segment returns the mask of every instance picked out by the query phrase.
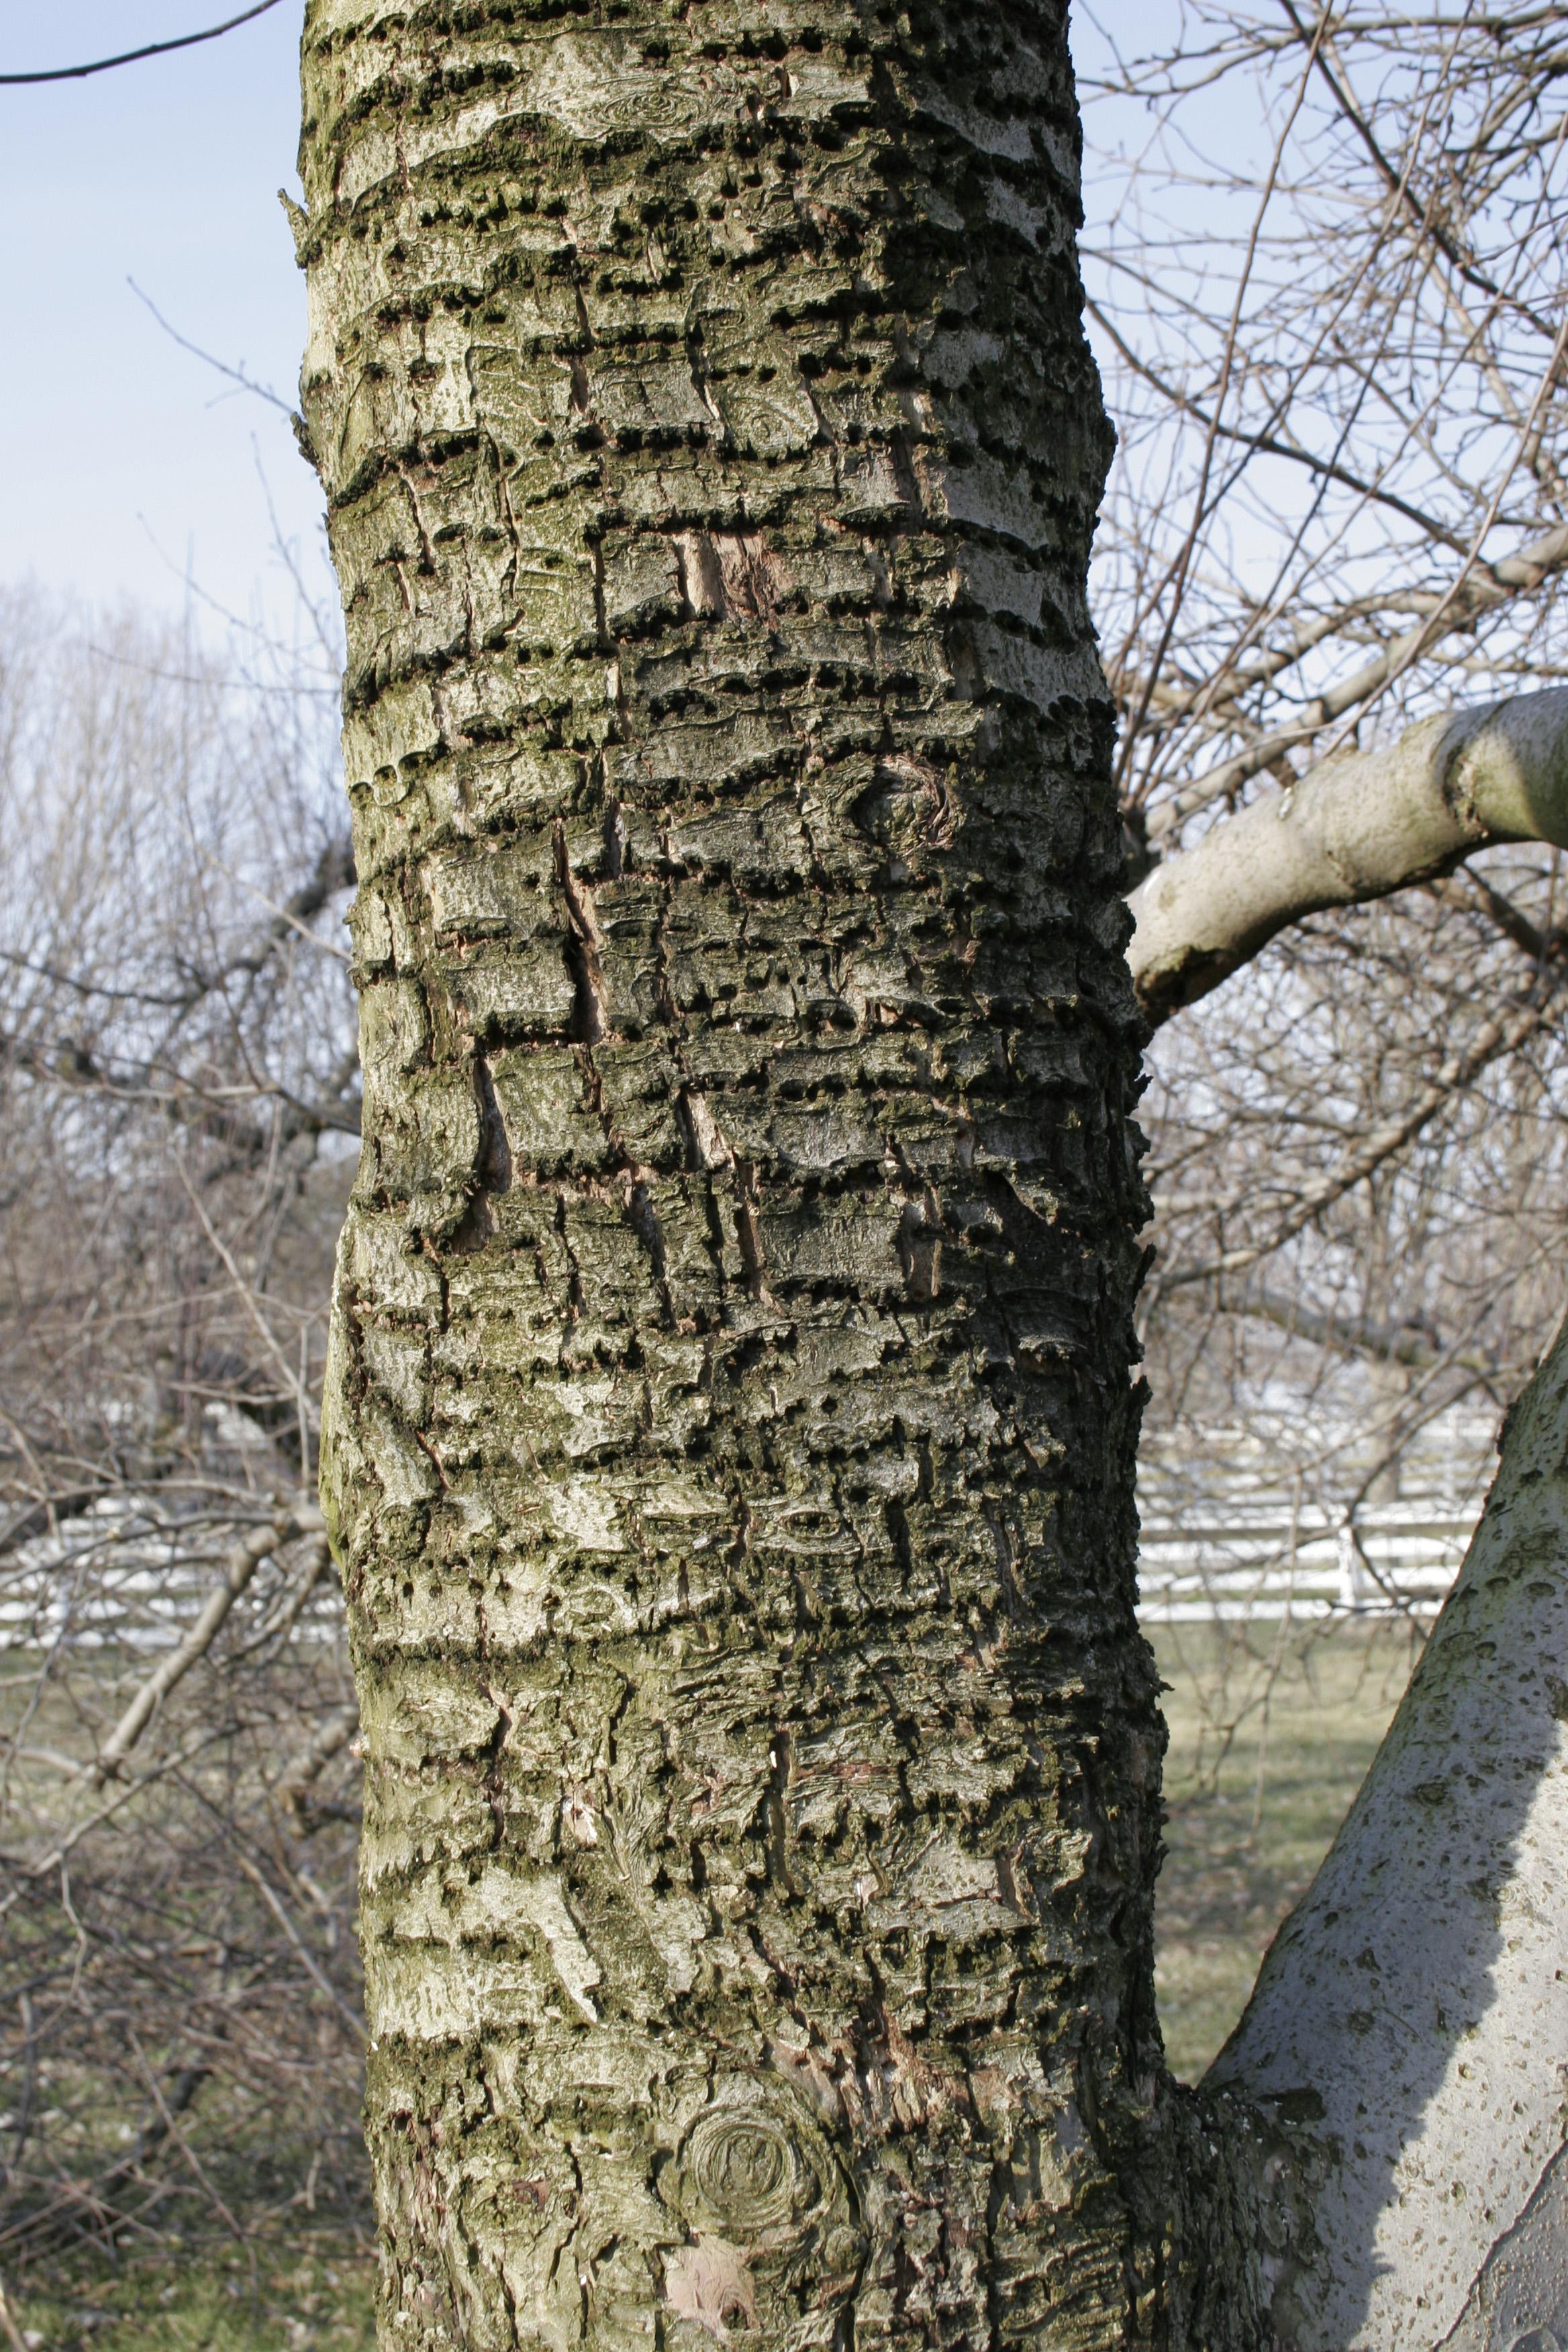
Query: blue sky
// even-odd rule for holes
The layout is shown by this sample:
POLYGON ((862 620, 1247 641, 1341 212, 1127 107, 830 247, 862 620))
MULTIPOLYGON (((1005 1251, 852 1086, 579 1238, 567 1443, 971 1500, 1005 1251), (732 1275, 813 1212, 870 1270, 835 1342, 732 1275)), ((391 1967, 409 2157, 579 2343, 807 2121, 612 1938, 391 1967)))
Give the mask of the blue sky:
MULTIPOLYGON (((96 601, 128 596, 178 610, 187 561, 205 593, 247 614, 258 595, 276 608, 287 602, 258 459, 287 534, 310 543, 318 530, 319 498, 281 415, 254 397, 236 394, 163 333, 125 281, 132 277, 190 340, 248 369, 292 401, 303 337, 303 293, 277 189, 297 190, 298 44, 303 0, 284 0, 268 14, 214 43, 78 82, 0 90, 0 270, 6 363, 0 371, 0 443, 9 457, 0 514, 0 579, 29 575, 96 601)), ((71 63, 200 28, 238 10, 237 0, 0 0, 0 71, 71 63)))
MULTIPOLYGON (((0 580, 28 575, 96 603, 125 597, 178 611, 187 566, 202 594, 248 617, 259 604, 279 617, 292 597, 273 551, 268 491, 284 534, 308 549, 317 542, 320 501, 280 414, 226 385, 163 334, 126 282, 132 278, 182 334, 293 398, 304 328, 303 290, 276 190, 296 191, 297 51, 303 0, 283 0, 268 14, 216 42, 78 82, 0 90, 0 281, 7 363, 0 372, 0 443, 10 457, 0 516, 0 580)), ((0 72, 68 64, 198 29, 238 10, 234 0, 0 0, 0 72)), ((1115 19, 1124 38, 1173 17, 1177 0, 1119 0, 1115 19)), ((1092 55, 1092 26, 1080 16, 1076 40, 1092 55)))

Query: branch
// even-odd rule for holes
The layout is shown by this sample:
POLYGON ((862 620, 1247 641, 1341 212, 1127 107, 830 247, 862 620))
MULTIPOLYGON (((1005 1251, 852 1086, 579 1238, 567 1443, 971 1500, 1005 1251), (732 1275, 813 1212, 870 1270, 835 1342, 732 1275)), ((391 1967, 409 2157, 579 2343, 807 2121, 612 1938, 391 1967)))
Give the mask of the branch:
POLYGON ((1415 524, 1432 540, 1462 555, 1465 548, 1459 537, 1437 518, 1333 460, 1322 458, 1285 435, 1226 425, 1166 378, 1133 349, 1101 306, 1089 297, 1084 309, 1114 344, 1128 366, 1174 409, 1191 417, 1205 431, 1263 455, 1272 456, 1305 468, 1320 480, 1337 482, 1368 502, 1385 506, 1415 524))
POLYGON ((364 2020, 345 2001, 322 1971, 267 1876, 235 1842, 233 1851, 237 1866, 255 1885, 283 1930, 307 1974, 338 2012, 358 2042, 365 2038, 364 2020))
POLYGON ((12 2313, 5 2293, 3 2282, 0 2282, 0 2331, 13 2352, 29 2352, 29 2340, 22 2333, 12 2313))
POLYGON ((331 1132, 357 1136, 361 1130, 360 1106, 344 1096, 358 1066, 357 1048, 344 1055, 328 1082, 328 1093, 314 1101, 300 1098, 283 1086, 260 1080, 243 1088, 205 1089, 175 1069, 163 1077, 156 1065, 120 1076, 100 1067, 74 1040, 65 1036, 53 1048, 42 1049, 0 1032, 0 1069, 17 1069, 42 1085, 55 1085, 80 1094, 95 1094, 129 1108, 149 1109, 179 1129, 195 1129, 229 1150, 236 1165, 251 1167, 267 1162, 277 1147, 300 1138, 331 1132), (236 1102, 275 1102, 281 1107, 275 1127, 252 1125, 236 1109, 236 1102))
POLYGON ((99 1782, 116 1775, 129 1752, 137 1743, 164 1698, 210 1648, 224 1622, 264 1561, 283 1544, 320 1524, 319 1516, 309 1506, 280 1513, 238 1542, 229 1555, 224 1579, 215 1589, 188 1633, 140 1687, 99 1753, 94 1776, 99 1782))
POLYGON ((244 389, 261 397, 291 419, 296 415, 293 407, 274 392, 247 375, 242 366, 236 367, 225 362, 195 344, 175 329, 134 279, 129 277, 126 281, 132 292, 150 312, 156 322, 177 346, 206 363, 244 389))
POLYGON ((1469 1086, 1490 1064, 1528 1042, 1554 1013, 1558 991, 1536 992, 1485 1024, 1467 1049, 1450 1055, 1429 1082, 1403 1111, 1374 1128, 1363 1144, 1296 1199, 1296 1203, 1264 1241, 1223 1252, 1217 1258, 1163 1276, 1163 1287, 1170 1289, 1246 1270, 1279 1250, 1415 1138, 1461 1089, 1469 1086))
POLYGON ((1298 1298, 1264 1290, 1226 1300, 1228 1310, 1268 1321, 1296 1339, 1420 1370, 1434 1370, 1450 1363, 1487 1378, 1495 1378, 1501 1369, 1493 1358, 1478 1349, 1446 1351, 1428 1329, 1417 1323, 1342 1314, 1316 1308, 1298 1298))
POLYGON ((1424 720, 1387 749, 1325 762, 1293 787, 1217 824, 1194 848, 1156 869, 1130 897, 1137 928, 1128 955, 1138 994, 1154 1024, 1212 991, 1288 925, 1330 908, 1364 903, 1447 873, 1474 851, 1498 842, 1542 841, 1568 847, 1568 688, 1558 688, 1424 720))
POLYGON ((329 1715, 284 1768, 275 1786, 299 1823, 304 1821, 311 1810, 310 1789, 328 1763, 348 1745, 360 1728, 358 1703, 352 1701, 329 1715))
POLYGON ((1495 564, 1478 562, 1440 597, 1432 616, 1391 642, 1362 668, 1305 706, 1297 719, 1261 740, 1238 755, 1205 773, 1156 811, 1150 820, 1150 833, 1163 835, 1199 808, 1230 795, 1288 752, 1310 741, 1333 721, 1366 703, 1445 637, 1465 630, 1481 615, 1507 604, 1515 594, 1534 593, 1548 578, 1568 567, 1568 524, 1563 524, 1495 564))
POLYGON ((85 78, 133 62, 209 42, 264 14, 278 4, 278 0, 258 0, 258 4, 225 22, 199 32, 149 45, 101 59, 66 68, 0 75, 0 86, 30 85, 85 78))
POLYGON ((1418 235, 1429 238, 1461 278, 1497 303, 1509 306, 1548 338, 1556 339, 1552 323, 1485 272, 1444 227, 1430 195, 1422 201, 1410 184, 1408 173, 1397 171, 1383 152, 1370 123, 1337 68, 1331 39, 1330 11, 1321 9, 1315 25, 1304 25, 1292 0, 1281 1, 1302 45, 1310 45, 1310 58, 1328 85, 1340 110, 1355 131, 1389 192, 1409 215, 1418 235))

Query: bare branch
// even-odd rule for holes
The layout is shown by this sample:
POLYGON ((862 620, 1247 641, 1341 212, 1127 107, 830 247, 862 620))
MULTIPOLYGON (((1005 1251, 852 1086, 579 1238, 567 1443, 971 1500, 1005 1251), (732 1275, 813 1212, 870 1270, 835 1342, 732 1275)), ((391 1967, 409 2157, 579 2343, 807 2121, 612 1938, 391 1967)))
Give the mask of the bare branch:
POLYGON ((1368 703, 1406 668, 1415 655, 1428 651, 1442 638, 1470 625, 1479 616, 1507 603, 1515 593, 1533 592, 1568 564, 1568 523, 1511 557, 1492 564, 1479 564, 1442 599, 1442 610, 1390 643, 1375 658, 1307 704, 1299 716, 1173 795, 1150 820, 1150 833, 1157 837, 1174 829, 1184 818, 1217 799, 1226 798, 1293 750, 1310 741, 1333 721, 1368 703))
POLYGON ((224 22, 196 33, 151 44, 95 61, 65 68, 0 75, 0 86, 29 85, 84 79, 121 66, 212 41, 262 15, 277 5, 279 0, 258 0, 258 4, 224 22))
POLYGON ((1386 750, 1326 762, 1284 793, 1269 795, 1214 826, 1197 845, 1149 875, 1130 898, 1137 927, 1128 955, 1141 1000, 1156 1024, 1214 989, 1289 924, 1327 908, 1365 903, 1447 871, 1474 851, 1498 842, 1542 841, 1568 846, 1568 689, 1560 688, 1423 721, 1386 750))
POLYGON ((210 1649, 214 1640, 260 1566, 283 1544, 322 1525, 319 1511, 300 1504, 241 1539, 229 1554, 225 1573, 185 1637, 142 1684, 100 1750, 94 1777, 100 1782, 115 1775, 167 1696, 210 1649))
POLYGON ((1304 1190, 1291 1209, 1262 1241, 1224 1252, 1213 1261, 1171 1270, 1162 1276, 1166 1288, 1181 1287, 1247 1269, 1280 1249, 1352 1190, 1365 1182, 1415 1138, 1454 1097, 1470 1086, 1490 1064, 1520 1048, 1541 1029, 1552 1012, 1557 991, 1532 998, 1487 1021, 1468 1046, 1446 1057, 1436 1076, 1395 1115, 1374 1128, 1331 1172, 1304 1190))

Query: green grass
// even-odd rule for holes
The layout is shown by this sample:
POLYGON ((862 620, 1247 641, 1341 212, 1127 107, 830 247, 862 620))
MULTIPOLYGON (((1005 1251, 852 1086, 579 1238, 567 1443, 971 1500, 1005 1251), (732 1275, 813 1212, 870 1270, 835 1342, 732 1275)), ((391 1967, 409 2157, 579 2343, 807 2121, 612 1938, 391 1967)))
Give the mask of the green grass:
POLYGON ((40 2263, 10 2288, 10 2302, 20 2329, 38 2339, 37 2352, 373 2352, 374 2334, 372 2314, 374 2259, 368 2247, 346 2234, 300 2231, 284 2238, 256 2237, 246 2243, 150 2246, 121 2256, 115 2265, 79 2254, 56 2266, 40 2263))
MULTIPOLYGON (((1414 1663, 1411 1638, 1385 1627, 1292 1638, 1274 1652, 1268 1628, 1255 1629, 1249 1648, 1222 1641, 1207 1629, 1183 1629, 1155 1636, 1172 1738, 1165 1776, 1169 1822, 1157 1916, 1159 1994, 1170 2062, 1179 2076, 1196 2080, 1239 2016, 1263 1952, 1283 1917, 1305 1889, 1357 1790, 1414 1663)), ((305 2227, 269 2221, 242 2244, 209 2238, 124 2250, 112 2264, 88 2251, 34 2264, 7 2283, 15 2315, 43 2352, 373 2352, 373 2252, 347 2223, 305 2227)))
POLYGON ((1158 1994, 1169 2062, 1180 2078, 1197 2080, 1239 2018, 1264 1953, 1282 1920, 1306 1890, 1360 1785, 1408 1678, 1415 1654, 1410 1633, 1384 1625, 1294 1634, 1274 1648, 1272 1627, 1253 1627, 1249 1648, 1233 1644, 1208 1628, 1178 1627, 1155 1635, 1171 1735, 1165 1780, 1168 1822, 1156 1916, 1158 1994))

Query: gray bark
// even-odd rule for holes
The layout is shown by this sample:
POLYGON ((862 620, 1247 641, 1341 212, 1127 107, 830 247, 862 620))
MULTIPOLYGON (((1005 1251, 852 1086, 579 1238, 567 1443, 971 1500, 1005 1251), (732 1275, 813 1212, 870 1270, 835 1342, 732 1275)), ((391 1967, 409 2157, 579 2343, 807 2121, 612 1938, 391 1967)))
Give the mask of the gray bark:
POLYGON ((365 1091, 364 1152, 340 1255, 322 1491, 350 1602, 366 1758, 363 1925, 371 2041, 367 2109, 383 2231, 382 2342, 415 2352, 549 2345, 1131 2345, 1169 2333, 1174 2194, 1149 1959, 1161 1733, 1133 1599, 1131 1309, 1142 1205, 1126 1126, 1136 1071, 1105 698, 1083 601, 1087 547, 1108 447, 1073 265, 1077 122, 1056 0, 900 14, 847 0, 788 10, 310 0, 305 38, 309 422, 343 592, 365 1091))
POLYGON ((1563 1335, 1511 1416, 1497 1482, 1461 1576, 1361 1795, 1309 1895, 1276 1939, 1245 2018, 1212 2070, 1208 2085, 1267 2103, 1295 2124, 1300 2159, 1311 2180, 1312 2232, 1280 2268, 1273 2315, 1282 2338, 1309 2352, 1439 2345, 1457 2352, 1545 2352, 1568 2338, 1568 1334, 1563 1335))
POLYGON ((1268 795, 1213 827, 1193 849, 1155 868, 1129 898, 1137 928, 1128 955, 1141 999, 1156 1023, 1209 992, 1289 924, 1329 908, 1364 903, 1452 870, 1464 857, 1494 843, 1537 840, 1568 847, 1568 689, 1558 688, 1424 720, 1386 749, 1322 763, 1289 790, 1268 795))

